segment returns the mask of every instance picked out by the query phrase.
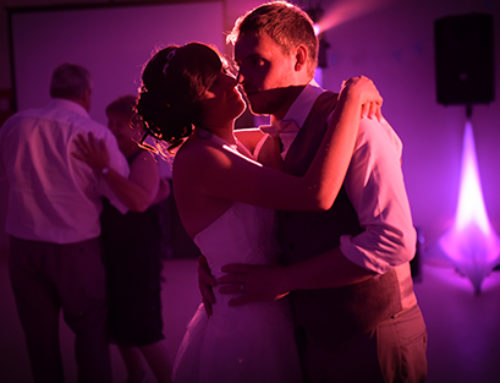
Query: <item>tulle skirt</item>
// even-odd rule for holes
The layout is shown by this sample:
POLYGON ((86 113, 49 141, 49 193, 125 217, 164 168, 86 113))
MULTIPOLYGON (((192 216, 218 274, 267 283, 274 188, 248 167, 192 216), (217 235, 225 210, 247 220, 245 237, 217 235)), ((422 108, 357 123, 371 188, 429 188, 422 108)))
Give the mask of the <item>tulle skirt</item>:
POLYGON ((256 303, 238 307, 229 307, 221 298, 214 307, 212 316, 208 317, 202 303, 189 324, 178 351, 174 364, 174 383, 180 383, 282 383, 300 383, 302 379, 290 312, 287 300, 269 303, 256 303))

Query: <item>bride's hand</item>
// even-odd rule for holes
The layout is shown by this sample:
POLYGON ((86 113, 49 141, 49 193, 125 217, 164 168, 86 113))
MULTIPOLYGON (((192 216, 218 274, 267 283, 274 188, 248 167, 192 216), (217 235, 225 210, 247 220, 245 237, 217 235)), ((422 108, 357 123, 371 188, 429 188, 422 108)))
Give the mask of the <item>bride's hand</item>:
POLYGON ((361 105, 361 116, 372 119, 374 117, 381 122, 382 116, 381 111, 381 107, 383 103, 383 99, 377 89, 372 80, 364 76, 358 76, 356 77, 351 77, 343 82, 339 97, 353 97, 358 98, 361 105))

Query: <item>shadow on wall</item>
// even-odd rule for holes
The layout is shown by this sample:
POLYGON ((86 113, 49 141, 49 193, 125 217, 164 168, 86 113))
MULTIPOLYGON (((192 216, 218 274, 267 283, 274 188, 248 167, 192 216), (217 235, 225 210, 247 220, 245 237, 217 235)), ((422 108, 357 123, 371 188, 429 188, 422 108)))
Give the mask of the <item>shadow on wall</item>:
POLYGON ((0 186, 1 184, 0 191, 0 255, 7 255, 8 240, 7 236, 5 232, 5 222, 7 206, 6 207, 7 192, 4 181, 1 180, 1 174, 0 177, 0 186))
MULTIPOLYGON (((6 206, 6 200, 7 196, 6 185, 3 179, 3 175, 0 168, 0 254, 6 254, 7 245, 8 243, 7 236, 5 232, 5 220, 7 207, 6 206)), ((5 120, 14 113, 13 93, 11 89, 0 89, 0 129, 5 120)))

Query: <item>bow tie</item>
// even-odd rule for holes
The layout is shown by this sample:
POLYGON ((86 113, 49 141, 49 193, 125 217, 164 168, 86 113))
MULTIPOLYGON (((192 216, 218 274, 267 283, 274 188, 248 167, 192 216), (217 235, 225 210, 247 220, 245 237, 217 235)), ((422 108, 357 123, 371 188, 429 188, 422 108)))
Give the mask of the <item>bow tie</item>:
POLYGON ((280 140, 281 154, 283 158, 284 158, 297 134, 299 132, 299 128, 294 121, 273 121, 273 124, 269 126, 264 126, 260 128, 262 132, 269 134, 273 138, 280 140))

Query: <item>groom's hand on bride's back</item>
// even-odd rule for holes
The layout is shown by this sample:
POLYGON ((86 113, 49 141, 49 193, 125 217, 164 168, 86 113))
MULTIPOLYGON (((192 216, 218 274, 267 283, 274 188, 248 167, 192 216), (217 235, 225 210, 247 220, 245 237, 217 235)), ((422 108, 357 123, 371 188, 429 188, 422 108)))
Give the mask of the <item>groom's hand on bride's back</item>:
POLYGON ((226 274, 217 279, 217 285, 221 286, 218 291, 222 294, 236 295, 229 301, 229 305, 236 306, 252 302, 271 302, 282 298, 290 292, 286 287, 283 267, 279 266, 249 265, 250 264, 230 264, 222 267, 222 272, 226 274))
POLYGON ((215 280, 211 274, 206 257, 201 254, 198 258, 198 286, 201 294, 204 307, 209 317, 212 313, 212 306, 215 302, 215 297, 213 293, 213 288, 216 284, 215 280))

